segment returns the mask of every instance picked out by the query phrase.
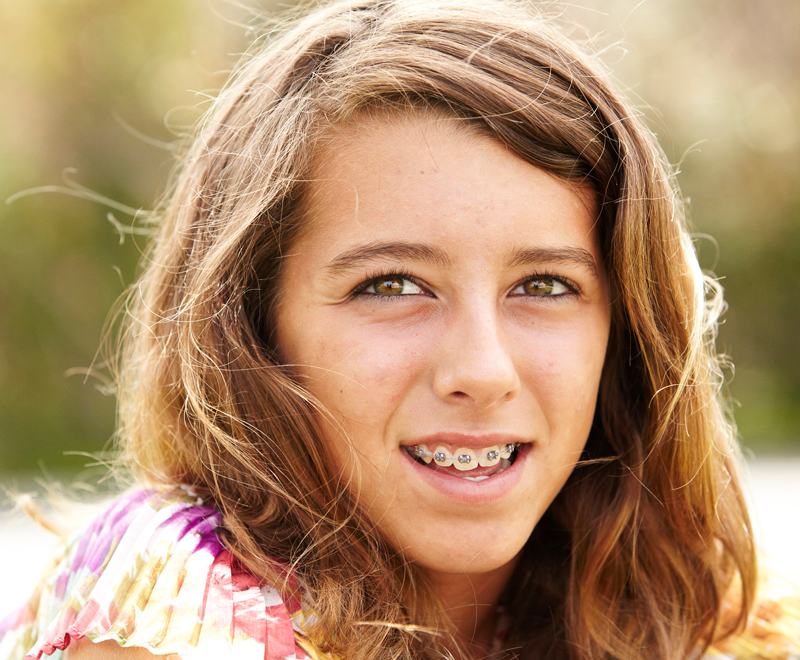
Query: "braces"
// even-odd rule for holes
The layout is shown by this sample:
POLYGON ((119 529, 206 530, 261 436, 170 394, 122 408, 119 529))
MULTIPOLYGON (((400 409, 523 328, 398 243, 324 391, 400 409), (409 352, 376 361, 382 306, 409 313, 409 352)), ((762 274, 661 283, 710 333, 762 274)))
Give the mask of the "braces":
POLYGON ((444 467, 454 466, 458 471, 467 471, 482 467, 489 467, 495 465, 501 461, 509 459, 517 448, 520 443, 511 443, 500 446, 488 447, 478 451, 467 448, 460 448, 455 451, 455 455, 450 455, 446 448, 439 446, 433 452, 425 445, 417 445, 410 449, 410 453, 428 464, 434 462, 437 466, 444 467))

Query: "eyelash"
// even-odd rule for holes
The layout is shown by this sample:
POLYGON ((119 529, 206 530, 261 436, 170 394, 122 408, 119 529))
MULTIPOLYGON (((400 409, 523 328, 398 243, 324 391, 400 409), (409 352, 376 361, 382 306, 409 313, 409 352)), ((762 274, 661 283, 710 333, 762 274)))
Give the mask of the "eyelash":
POLYGON ((362 295, 375 299, 388 300, 403 297, 402 295, 397 295, 374 293, 365 293, 366 289, 375 284, 381 280, 398 279, 406 279, 413 283, 427 293, 428 289, 424 286, 422 282, 415 277, 407 270, 403 268, 399 268, 388 272, 378 272, 371 274, 360 284, 352 292, 351 297, 356 297, 362 295))
MULTIPOLYGON (((422 282, 411 274, 407 269, 400 268, 390 271, 385 271, 369 274, 366 279, 353 290, 351 297, 366 296, 374 299, 389 300, 405 297, 401 294, 395 294, 365 293, 366 289, 382 280, 397 279, 405 279, 411 282, 430 295, 427 288, 422 282)), ((547 298, 554 299, 581 294, 581 289, 577 284, 567 278, 547 272, 537 272, 526 276, 515 283, 510 290, 512 291, 532 280, 552 280, 563 285, 569 291, 552 296, 537 296, 543 299, 547 298)), ((522 294, 517 294, 522 298, 522 294)))
POLYGON ((537 296, 544 299, 556 299, 573 295, 578 295, 582 292, 580 287, 573 281, 561 276, 546 272, 535 272, 521 279, 511 287, 512 291, 523 285, 527 282, 535 280, 551 280, 559 283, 567 289, 567 292, 551 296, 537 296))

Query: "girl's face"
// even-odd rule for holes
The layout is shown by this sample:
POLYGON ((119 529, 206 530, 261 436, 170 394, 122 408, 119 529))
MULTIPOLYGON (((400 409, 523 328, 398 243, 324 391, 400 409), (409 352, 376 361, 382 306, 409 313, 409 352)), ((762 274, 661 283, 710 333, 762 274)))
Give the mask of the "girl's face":
POLYGON ((578 461, 592 423, 610 324, 610 305, 595 229, 596 211, 591 193, 534 167, 496 141, 451 120, 411 113, 402 117, 369 119, 335 131, 317 159, 307 202, 308 226, 284 260, 276 319, 277 342, 283 359, 333 416, 322 420, 333 473, 340 474, 384 536, 410 560, 439 573, 481 574, 508 569, 578 461))

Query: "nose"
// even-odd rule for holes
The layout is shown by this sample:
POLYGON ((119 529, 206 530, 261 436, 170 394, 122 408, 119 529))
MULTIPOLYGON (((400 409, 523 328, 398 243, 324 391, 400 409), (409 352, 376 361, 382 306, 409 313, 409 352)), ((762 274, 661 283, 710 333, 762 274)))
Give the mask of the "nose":
POLYGON ((475 405, 482 408, 488 408, 496 404, 513 400, 520 391, 520 380, 508 340, 503 331, 497 311, 485 309, 466 313, 452 320, 446 332, 442 335, 438 361, 435 367, 433 388, 438 397, 447 402, 475 405))

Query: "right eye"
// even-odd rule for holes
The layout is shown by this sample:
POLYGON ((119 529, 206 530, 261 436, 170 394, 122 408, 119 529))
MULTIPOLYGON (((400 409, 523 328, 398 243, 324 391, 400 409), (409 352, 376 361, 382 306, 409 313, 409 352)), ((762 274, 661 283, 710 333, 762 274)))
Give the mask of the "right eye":
POLYGON ((408 277, 398 274, 391 274, 374 278, 367 282, 359 289, 358 294, 363 295, 369 295, 385 297, 397 297, 405 295, 417 295, 424 294, 424 290, 408 277))

